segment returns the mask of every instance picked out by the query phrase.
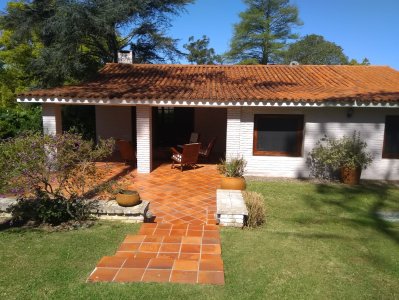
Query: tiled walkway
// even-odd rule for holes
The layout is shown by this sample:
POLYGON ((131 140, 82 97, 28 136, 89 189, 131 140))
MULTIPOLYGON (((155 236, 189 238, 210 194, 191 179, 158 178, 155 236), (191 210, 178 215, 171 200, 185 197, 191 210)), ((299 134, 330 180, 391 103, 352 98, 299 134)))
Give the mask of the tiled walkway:
MULTIPOLYGON (((107 256, 102 258, 88 280, 92 282, 161 282, 215 284, 224 284, 223 262, 221 256, 221 246, 218 226, 215 225, 216 197, 216 191, 221 180, 214 165, 202 165, 202 168, 181 172, 177 169, 171 170, 169 165, 163 165, 147 175, 127 174, 124 178, 132 182, 129 188, 138 190, 142 198, 151 201, 150 210, 156 215, 155 223, 143 223, 137 235, 128 235, 118 249, 114 256, 107 256)), ((114 173, 122 172, 120 165, 115 165, 114 173)))

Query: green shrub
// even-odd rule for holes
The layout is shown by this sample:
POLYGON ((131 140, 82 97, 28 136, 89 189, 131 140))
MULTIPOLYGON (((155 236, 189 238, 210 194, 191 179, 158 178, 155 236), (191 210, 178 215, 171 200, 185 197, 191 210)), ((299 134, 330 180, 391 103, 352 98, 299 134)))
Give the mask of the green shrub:
POLYGON ((17 199, 17 203, 8 208, 8 212, 12 214, 14 223, 16 222, 24 224, 28 222, 33 222, 37 225, 44 224, 49 224, 55 226, 68 221, 73 220, 81 222, 89 219, 91 214, 91 210, 97 208, 97 201, 88 201, 76 198, 74 199, 66 199, 62 197, 50 198, 47 194, 37 190, 36 196, 27 198, 25 197, 21 197, 17 199))
POLYGON ((221 160, 220 164, 218 166, 218 171, 223 175, 227 177, 243 177, 245 170, 246 165, 247 163, 244 158, 240 157, 236 157, 238 158, 232 158, 228 160, 221 160))
POLYGON ((18 203, 11 211, 13 217, 21 221, 26 221, 30 218, 33 222, 54 224, 72 219, 78 221, 86 219, 88 215, 85 199, 89 198, 100 189, 104 180, 107 176, 107 168, 98 168, 96 162, 101 161, 112 153, 114 140, 100 140, 97 145, 90 141, 84 140, 81 134, 69 133, 53 136, 36 133, 27 133, 15 138, 0 142, 0 190, 11 192, 20 196, 18 203))
POLYGON ((0 108, 0 140, 15 137, 27 131, 41 131, 42 126, 41 111, 41 107, 34 106, 30 107, 23 107, 18 106, 11 108, 0 108))
POLYGON ((265 223, 266 217, 266 210, 263 196, 259 193, 255 192, 244 191, 243 194, 244 200, 247 207, 248 213, 248 217, 246 221, 246 226, 251 228, 255 228, 265 223))
POLYGON ((312 149, 308 156, 307 161, 311 171, 311 176, 322 179, 335 179, 338 170, 343 167, 366 169, 371 163, 373 159, 372 154, 367 151, 367 143, 362 140, 359 133, 355 131, 351 137, 345 136, 339 139, 330 138, 326 136, 317 142, 316 147, 312 149))

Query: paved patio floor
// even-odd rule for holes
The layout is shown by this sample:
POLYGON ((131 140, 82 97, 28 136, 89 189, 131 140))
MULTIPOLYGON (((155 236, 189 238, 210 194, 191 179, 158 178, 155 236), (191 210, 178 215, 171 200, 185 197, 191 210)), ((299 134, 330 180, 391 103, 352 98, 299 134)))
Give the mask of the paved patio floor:
POLYGON ((177 169, 171 169, 169 164, 165 164, 158 167, 150 174, 139 174, 120 163, 113 163, 111 176, 117 176, 123 174, 121 181, 126 182, 129 188, 138 190, 143 199, 150 201, 150 209, 156 217, 154 223, 143 223, 137 235, 128 235, 117 250, 114 256, 106 256, 101 259, 87 280, 91 282, 160 282, 214 284, 224 284, 224 276, 219 229, 216 223, 215 215, 216 209, 216 191, 220 183, 220 176, 217 172, 215 165, 207 165, 201 164, 199 168, 182 172, 177 169))

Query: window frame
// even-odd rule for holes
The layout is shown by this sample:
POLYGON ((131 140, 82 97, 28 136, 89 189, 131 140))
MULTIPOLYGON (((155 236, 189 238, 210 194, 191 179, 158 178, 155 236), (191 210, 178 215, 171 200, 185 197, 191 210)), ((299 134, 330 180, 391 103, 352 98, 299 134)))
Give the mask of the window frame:
POLYGON ((305 119, 303 114, 255 114, 254 117, 253 140, 253 156, 272 156, 293 157, 302 157, 303 153, 304 133, 304 127, 305 119), (298 121, 298 124, 296 132, 297 141, 296 146, 296 152, 276 151, 265 151, 257 149, 258 135, 258 129, 257 131, 258 122, 263 119, 278 119, 276 118, 295 119, 298 121))
POLYGON ((386 146, 387 140, 387 122, 389 118, 395 118, 399 120, 399 115, 386 115, 385 119, 384 134, 383 146, 382 153, 382 158, 387 159, 399 159, 399 152, 397 153, 388 153, 386 152, 387 144, 386 146))

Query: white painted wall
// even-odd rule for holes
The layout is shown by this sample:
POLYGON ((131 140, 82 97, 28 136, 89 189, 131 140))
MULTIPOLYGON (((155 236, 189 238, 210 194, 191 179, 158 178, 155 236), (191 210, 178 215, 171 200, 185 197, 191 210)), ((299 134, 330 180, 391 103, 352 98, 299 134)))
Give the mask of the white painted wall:
POLYGON ((43 104, 42 107, 42 114, 43 130, 44 134, 52 135, 61 134, 62 132, 62 122, 61 105, 53 104, 43 104))
POLYGON ((347 108, 228 108, 226 157, 230 157, 241 153, 248 162, 247 169, 247 175, 253 175, 277 177, 306 177, 310 174, 306 164, 306 157, 318 140, 326 134, 332 137, 340 137, 344 135, 351 135, 355 129, 360 132, 363 139, 367 142, 369 150, 374 154, 374 160, 371 166, 362 172, 362 178, 371 179, 399 180, 399 159, 382 159, 382 149, 386 115, 399 115, 399 109, 367 108, 356 108, 352 117, 347 118, 347 108), (254 114, 303 114, 305 119, 303 151, 303 157, 252 156, 253 142, 254 114))
POLYGON ((149 106, 137 106, 136 109, 137 138, 137 172, 145 174, 151 172, 152 168, 152 108, 149 106))
POLYGON ((194 130, 200 134, 200 141, 204 143, 209 143, 212 139, 216 137, 216 142, 214 146, 213 152, 218 153, 224 153, 226 149, 226 132, 227 110, 223 108, 195 108, 195 115, 194 130))
POLYGON ((109 138, 122 139, 132 141, 132 132, 131 107, 111 106, 95 106, 96 120, 96 132, 97 138, 109 138))

